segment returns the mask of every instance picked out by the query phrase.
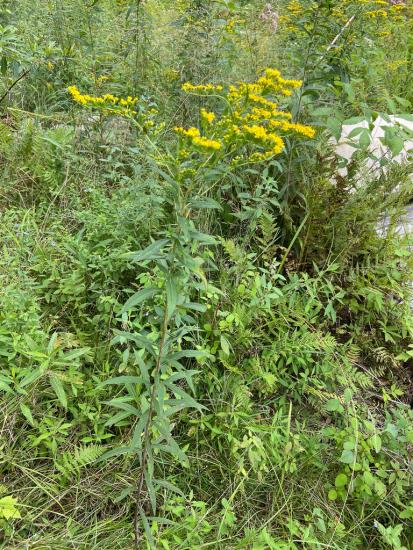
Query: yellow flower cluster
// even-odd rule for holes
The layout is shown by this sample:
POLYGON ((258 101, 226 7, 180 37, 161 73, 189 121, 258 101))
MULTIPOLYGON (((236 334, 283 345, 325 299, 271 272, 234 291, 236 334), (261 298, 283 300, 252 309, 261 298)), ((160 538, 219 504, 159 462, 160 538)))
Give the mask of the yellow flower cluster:
POLYGON ((287 6, 287 10, 289 11, 291 15, 295 16, 295 17, 299 15, 303 12, 303 9, 299 1, 297 0, 291 0, 287 6))
POLYGON ((235 20, 232 20, 228 21, 225 27, 226 32, 231 33, 233 33, 236 22, 235 20))
POLYGON ((292 96, 292 90, 298 88, 302 85, 302 82, 298 80, 288 80, 283 78, 278 70, 269 68, 265 72, 265 76, 259 78, 253 83, 241 83, 237 86, 230 86, 229 100, 236 100, 242 97, 249 96, 258 97, 263 95, 261 94, 275 94, 280 93, 285 96, 292 96))
POLYGON ((253 139, 261 142, 269 147, 265 152, 260 155, 262 159, 268 158, 273 155, 279 154, 284 148, 284 142, 281 137, 274 133, 269 133, 264 126, 258 125, 254 125, 250 126, 244 125, 243 130, 246 135, 252 137, 253 139))
POLYGON ((216 117, 215 113, 206 111, 205 109, 201 109, 200 113, 203 121, 209 124, 212 124, 216 117))
POLYGON ((271 120, 269 123, 269 127, 273 129, 276 128, 280 128, 285 131, 291 130, 295 132, 311 139, 315 137, 315 131, 312 127, 297 123, 292 123, 287 121, 281 120, 271 120))
POLYGON ((217 141, 218 140, 209 139, 205 137, 197 137, 193 138, 192 143, 196 146, 206 149, 213 150, 219 150, 222 146, 221 142, 217 141))
POLYGON ((102 96, 93 96, 86 94, 82 94, 76 86, 71 86, 67 88, 73 100, 83 106, 98 107, 108 110, 114 111, 119 114, 136 114, 133 109, 139 98, 129 96, 127 99, 117 97, 111 94, 106 94, 102 96))
MULTIPOLYGON (((224 90, 221 86, 211 85, 197 86, 187 83, 183 87, 185 91, 202 93, 211 86, 215 91, 222 90, 220 94, 228 108, 216 121, 216 114, 202 109, 201 118, 203 122, 208 123, 204 128, 214 133, 207 137, 202 136, 199 130, 193 127, 186 129, 180 127, 174 129, 178 134, 189 139, 194 146, 217 150, 225 146, 226 151, 234 153, 241 150, 248 151, 247 155, 244 160, 256 162, 264 160, 280 153, 284 148, 284 141, 281 133, 293 133, 309 138, 314 138, 315 130, 309 126, 291 122, 292 115, 287 111, 280 110, 274 100, 275 96, 290 96, 294 90, 301 86, 301 81, 285 79, 277 69, 267 68, 263 76, 251 83, 241 82, 224 90)), ((236 154, 236 158, 240 159, 240 155, 236 154)))
POLYGON ((379 10, 368 11, 364 14, 368 17, 373 18, 383 17, 384 18, 388 16, 388 12, 383 9, 377 9, 379 10))
MULTIPOLYGON (((394 22, 407 21, 413 17, 413 11, 408 2, 397 2, 393 0, 334 0, 328 3, 333 17, 339 24, 346 24, 349 19, 353 15, 358 3, 364 9, 360 10, 359 16, 363 17, 370 21, 374 21, 381 22, 385 20, 394 22)), ((287 4, 284 13, 280 14, 279 21, 280 27, 287 32, 292 32, 298 36, 305 33, 310 32, 312 28, 309 22, 319 9, 319 3, 315 2, 301 2, 297 0, 293 0, 287 4), (305 14, 305 18, 301 17, 305 14)))
POLYGON ((205 85, 194 85, 188 82, 187 82, 182 85, 182 90, 188 93, 192 92, 196 93, 203 92, 222 92, 223 88, 221 85, 214 85, 210 83, 205 85))
POLYGON ((202 149, 211 150, 218 150, 222 147, 222 143, 216 140, 211 139, 201 136, 199 129, 192 127, 185 129, 181 127, 175 127, 174 131, 184 137, 189 138, 192 144, 202 149))

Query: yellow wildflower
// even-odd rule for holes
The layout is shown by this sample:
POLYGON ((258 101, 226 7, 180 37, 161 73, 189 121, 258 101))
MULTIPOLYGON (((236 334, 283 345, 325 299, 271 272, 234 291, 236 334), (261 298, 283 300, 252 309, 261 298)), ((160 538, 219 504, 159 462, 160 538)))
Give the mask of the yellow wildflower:
POLYGON ((216 117, 215 113, 206 111, 205 109, 201 109, 201 117, 203 121, 208 123, 210 124, 214 121, 216 117))
POLYGON ((205 84, 207 85, 194 85, 188 82, 187 82, 182 85, 182 90, 186 92, 211 92, 215 91, 220 92, 224 89, 221 85, 205 84))
POLYGON ((218 141, 206 138, 207 137, 195 137, 192 141, 194 145, 207 149, 218 150, 222 147, 222 144, 218 141))

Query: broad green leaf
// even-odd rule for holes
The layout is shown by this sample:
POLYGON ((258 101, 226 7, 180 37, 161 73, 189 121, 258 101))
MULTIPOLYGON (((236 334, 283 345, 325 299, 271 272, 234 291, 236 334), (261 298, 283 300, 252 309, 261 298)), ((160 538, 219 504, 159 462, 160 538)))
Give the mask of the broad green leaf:
POLYGON ((105 403, 115 408, 117 408, 129 413, 137 417, 140 417, 141 413, 142 412, 129 403, 114 399, 105 403))
POLYGON ((335 485, 337 488, 341 488, 346 486, 348 479, 346 475, 342 473, 340 474, 338 474, 335 480, 335 485))
POLYGON ((349 450, 343 450, 343 451, 340 457, 340 462, 347 464, 352 464, 354 461, 354 455, 353 451, 349 450))
POLYGON ((128 411, 124 411, 116 414, 105 422, 105 426, 109 427, 113 425, 115 425, 130 417, 131 413, 128 411))
POLYGON ((182 303, 182 307, 196 311, 201 312, 206 312, 207 310, 207 306, 204 304, 195 303, 191 302, 187 302, 183 304, 182 303))
POLYGON ((113 332, 117 335, 112 339, 112 343, 123 343, 128 341, 132 341, 136 343, 140 348, 144 348, 149 352, 156 358, 156 353, 153 346, 153 343, 147 338, 138 333, 131 333, 124 331, 116 330, 113 332))
POLYGON ((382 442, 381 438, 378 434, 374 434, 369 440, 370 443, 373 447, 376 453, 379 453, 382 447, 382 442))
POLYGON ((17 499, 11 496, 7 496, 0 499, 0 518, 3 518, 7 520, 12 519, 18 519, 22 517, 19 511, 16 506, 18 501, 17 499))
POLYGON ((328 400, 325 405, 325 409, 329 412, 343 412, 344 409, 339 400, 335 398, 328 400))
POLYGON ((177 395, 181 398, 183 403, 188 407, 195 408, 199 410, 204 409, 205 407, 192 398, 187 392, 180 387, 172 383, 165 381, 165 385, 176 395, 177 395))

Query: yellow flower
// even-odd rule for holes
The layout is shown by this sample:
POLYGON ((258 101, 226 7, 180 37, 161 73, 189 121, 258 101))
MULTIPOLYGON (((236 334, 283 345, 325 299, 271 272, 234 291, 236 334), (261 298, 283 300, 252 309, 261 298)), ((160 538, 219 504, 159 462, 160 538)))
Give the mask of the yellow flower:
POLYGON ((215 91, 220 92, 224 89, 221 85, 206 84, 208 85, 194 85, 188 82, 187 82, 182 85, 182 90, 186 92, 211 92, 215 91))
POLYGON ((194 137, 192 141, 194 145, 198 146, 202 148, 215 150, 219 150, 222 146, 221 142, 203 137, 194 137))
POLYGON ((267 137, 267 132, 265 128, 265 127, 258 125, 248 126, 244 125, 243 129, 245 133, 258 140, 265 140, 267 137))
POLYGON ((130 96, 126 99, 117 97, 111 94, 107 94, 103 96, 93 96, 86 94, 82 95, 76 86, 69 86, 68 90, 74 101, 84 106, 104 108, 103 109, 108 112, 113 112, 120 115, 129 116, 137 113, 130 108, 137 103, 138 99, 130 96))
POLYGON ((210 124, 214 121, 216 117, 215 113, 206 111, 205 109, 201 109, 201 117, 203 121, 208 123, 210 124))

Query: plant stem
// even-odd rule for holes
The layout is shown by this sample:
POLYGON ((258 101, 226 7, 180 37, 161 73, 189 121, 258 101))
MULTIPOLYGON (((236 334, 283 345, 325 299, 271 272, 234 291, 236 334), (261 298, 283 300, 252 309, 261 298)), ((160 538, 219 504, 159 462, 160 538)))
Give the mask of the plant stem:
POLYGON ((154 373, 154 383, 152 388, 147 421, 145 427, 143 445, 143 449, 141 465, 141 471, 138 479, 136 493, 136 500, 134 518, 135 548, 139 550, 140 546, 140 537, 139 518, 142 507, 142 493, 145 482, 145 472, 148 460, 148 450, 150 443, 150 433, 158 384, 161 365, 162 356, 168 329, 168 325, 167 306, 166 306, 163 320, 161 337, 159 346, 159 350, 154 373))

